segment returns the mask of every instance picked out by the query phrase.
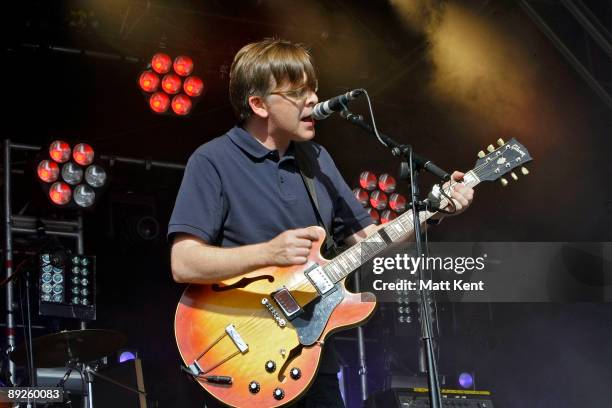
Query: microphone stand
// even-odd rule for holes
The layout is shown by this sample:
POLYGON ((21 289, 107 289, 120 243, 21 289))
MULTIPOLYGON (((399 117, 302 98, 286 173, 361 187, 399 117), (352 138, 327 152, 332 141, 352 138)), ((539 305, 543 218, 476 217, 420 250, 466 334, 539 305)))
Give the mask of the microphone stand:
MULTIPOLYGON (((410 145, 398 143, 388 136, 378 132, 386 147, 390 148, 393 156, 402 158, 400 172, 400 178, 404 180, 409 177, 411 181, 411 201, 413 216, 416 250, 416 257, 423 255, 422 238, 419 212, 425 208, 423 202, 419 200, 418 175, 421 169, 427 170, 441 177, 449 174, 414 153, 410 145), (428 162, 432 166, 427 166, 428 162)), ((430 408, 442 408, 441 397, 434 350, 433 337, 433 327, 431 318, 430 291, 426 289, 420 288, 419 293, 421 316, 421 336, 423 345, 428 384, 430 408)), ((374 135, 374 129, 360 117, 347 110, 341 113, 343 118, 374 135)), ((424 280, 424 275, 420 263, 418 270, 419 280, 424 280)))

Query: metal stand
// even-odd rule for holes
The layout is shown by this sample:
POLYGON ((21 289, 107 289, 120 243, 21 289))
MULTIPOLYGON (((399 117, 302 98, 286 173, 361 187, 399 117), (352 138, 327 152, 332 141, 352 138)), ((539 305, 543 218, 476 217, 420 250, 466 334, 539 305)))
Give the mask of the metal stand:
MULTIPOLYGON (((366 353, 365 344, 364 331, 362 326, 358 326, 357 329, 358 353, 359 355, 359 369, 358 373, 360 378, 362 401, 364 402, 368 399, 367 380, 367 372, 366 353)), ((360 277, 359 270, 355 272, 354 284, 355 292, 358 293, 360 292, 360 277)))
MULTIPOLYGON (((419 199, 418 178, 419 170, 424 169, 443 179, 449 179, 449 174, 431 162, 415 154, 411 146, 399 144, 388 136, 378 132, 376 136, 384 146, 390 148, 393 155, 402 158, 401 169, 402 179, 410 178, 411 184, 411 203, 412 207, 416 249, 416 256, 420 257, 424 254, 422 246, 420 212, 426 208, 419 199)), ((441 397, 434 351, 433 338, 433 327, 431 319, 431 308, 429 302, 429 291, 424 289, 419 290, 421 316, 421 338, 423 342, 423 346, 425 365, 428 381, 430 408, 441 408, 441 397)), ((345 110, 342 115, 345 119, 372 134, 376 133, 372 127, 359 116, 345 110)), ((419 266, 418 275, 420 281, 424 279, 423 270, 419 266)))

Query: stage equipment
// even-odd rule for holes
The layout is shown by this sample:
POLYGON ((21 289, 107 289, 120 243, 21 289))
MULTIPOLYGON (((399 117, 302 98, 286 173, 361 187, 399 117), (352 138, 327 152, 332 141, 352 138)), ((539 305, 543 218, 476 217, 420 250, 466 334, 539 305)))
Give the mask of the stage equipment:
MULTIPOLYGON (((92 408, 99 405, 93 403, 94 395, 93 378, 99 378, 135 393, 142 408, 146 408, 146 402, 140 360, 135 360, 137 389, 126 385, 97 372, 101 364, 99 360, 103 360, 108 356, 117 352, 126 342, 126 337, 118 331, 94 329, 65 331, 40 337, 32 341, 32 348, 34 356, 34 365, 39 369, 59 367, 66 367, 65 371, 62 376, 58 370, 49 370, 38 373, 42 375, 40 385, 55 386, 74 391, 74 381, 70 380, 73 370, 77 370, 82 373, 87 386, 85 407, 92 408)), ((14 349, 8 356, 18 367, 26 362, 27 345, 23 344, 14 349)), ((103 403, 102 406, 112 406, 107 403, 103 403)), ((83 387, 82 380, 79 385, 83 387)))
MULTIPOLYGON (((384 391, 375 393, 366 401, 365 408, 429 408, 429 401, 427 396, 428 388, 394 388, 384 391)), ((441 391, 441 407, 455 408, 494 408, 490 391, 443 389, 441 391)))
POLYGON ((355 99, 364 93, 364 89, 356 89, 322 102, 316 104, 314 108, 312 113, 312 117, 316 120, 321 120, 325 119, 335 112, 340 112, 348 109, 348 102, 355 99))
POLYGON ((366 170, 361 172, 358 183, 360 185, 353 190, 353 194, 368 212, 375 224, 385 224, 393 220, 406 210, 406 200, 404 196, 395 192, 397 185, 395 178, 385 172, 378 177, 373 171, 366 170))
MULTIPOLYGON (((186 288, 178 305, 175 317, 175 332, 178 348, 184 363, 183 369, 214 397, 231 406, 277 407, 294 402, 304 392, 314 379, 325 340, 330 333, 360 325, 372 315, 376 305, 376 299, 372 293, 350 293, 344 285, 345 279, 362 265, 395 242, 401 242, 415 231, 416 227, 436 213, 422 210, 415 216, 414 209, 419 200, 415 195, 413 211, 404 213, 332 260, 325 259, 320 255, 321 243, 325 242, 325 230, 319 227, 311 227, 319 236, 310 250, 307 263, 302 266, 265 268, 250 271, 239 277, 213 284, 191 285, 186 288)), ((492 181, 531 160, 528 151, 517 141, 513 139, 477 161, 475 168, 465 174, 464 183, 471 188, 484 181, 492 181)), ((432 336, 431 322, 428 318, 428 331, 423 335, 429 349, 432 336)), ((436 371, 428 364, 428 372, 436 378, 431 382, 438 391, 436 371)), ((430 312, 429 304, 425 301, 421 320, 430 312)), ((432 406, 441 407, 439 395, 432 406)), ((450 203, 443 197, 443 209, 450 203)))
POLYGON ((48 156, 43 156, 38 162, 36 171, 40 184, 50 200, 55 206, 66 208, 91 209, 106 185, 108 177, 106 171, 100 164, 94 163, 95 153, 92 147, 85 143, 76 144, 73 149, 67 142, 56 140, 49 145, 48 156))
POLYGON ((69 318, 76 318, 82 320, 96 320, 96 299, 95 288, 96 267, 95 257, 83 255, 73 255, 68 251, 62 249, 58 250, 42 252, 39 256, 39 315, 69 318))
POLYGON ((464 389, 469 389, 473 387, 474 387, 474 377, 471 373, 463 372, 459 375, 458 380, 458 384, 464 389))
MULTIPOLYGON (((360 116, 344 110, 341 116, 349 122, 374 135, 381 144, 389 149, 392 155, 401 159, 400 168, 400 180, 410 180, 412 227, 415 236, 416 252, 415 257, 423 257, 425 253, 422 243, 421 223, 428 220, 434 213, 428 210, 428 204, 419 199, 419 190, 418 179, 419 171, 426 170, 444 180, 450 180, 449 173, 441 169, 430 161, 419 156, 413 151, 412 146, 400 144, 388 136, 377 130, 369 94, 364 90, 370 112, 372 125, 365 122, 360 116)), ((489 155, 479 154, 479 158, 474 169, 466 173, 462 181, 466 186, 474 186, 484 180, 496 180, 532 159, 524 147, 513 139, 507 144, 500 138, 498 142, 500 147, 496 149, 491 145, 487 148, 489 155), (488 168, 486 177, 476 174, 484 168, 488 168)), ((422 344, 419 350, 419 372, 427 373, 429 393, 429 402, 432 408, 441 408, 440 386, 438 382, 437 367, 434 350, 434 337, 429 290, 420 288, 419 293, 419 309, 421 325, 421 334, 422 344)), ((437 189, 438 196, 433 198, 439 199, 437 210, 444 213, 448 213, 447 206, 455 210, 453 201, 443 189, 437 189)), ((419 267, 417 273, 419 280, 424 280, 423 268, 419 267)), ((513 179, 518 180, 516 174, 511 172, 513 179)))
POLYGON ((194 64, 191 58, 183 55, 176 57, 173 62, 171 57, 164 53, 157 53, 152 58, 145 71, 141 72, 138 79, 138 84, 152 111, 158 114, 167 114, 177 116, 185 116, 190 114, 199 99, 205 91, 204 81, 197 76, 191 75, 194 69, 194 64))
MULTIPOLYGON (((72 362, 87 363, 112 354, 124 346, 127 340, 125 336, 117 331, 97 329, 64 331, 39 337, 32 341, 33 346, 34 362, 37 368, 63 367, 72 362)), ((20 344, 9 355, 10 359, 17 365, 24 365, 26 361, 25 344, 20 344)))

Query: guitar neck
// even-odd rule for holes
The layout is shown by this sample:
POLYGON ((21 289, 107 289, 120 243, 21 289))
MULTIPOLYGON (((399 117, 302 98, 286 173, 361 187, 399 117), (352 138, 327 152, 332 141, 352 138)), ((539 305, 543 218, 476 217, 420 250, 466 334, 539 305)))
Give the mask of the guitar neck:
MULTIPOLYGON (((334 282, 339 282, 362 265, 394 243, 404 240, 414 232, 414 222, 412 210, 409 210, 395 219, 387 223, 377 231, 351 247, 325 265, 323 268, 334 282)), ((463 184, 469 187, 473 187, 481 182, 474 171, 470 171, 465 174, 463 184)), ((419 211, 420 224, 424 222, 428 219, 436 214, 436 212, 424 211, 419 211)), ((440 207, 445 208, 449 203, 448 199, 442 198, 440 207)))

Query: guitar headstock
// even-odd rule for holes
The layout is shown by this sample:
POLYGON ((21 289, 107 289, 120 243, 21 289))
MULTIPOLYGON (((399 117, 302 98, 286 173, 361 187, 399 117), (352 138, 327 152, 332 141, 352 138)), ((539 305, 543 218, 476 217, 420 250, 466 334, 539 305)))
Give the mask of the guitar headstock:
POLYGON ((504 187, 509 183, 503 176, 509 173, 514 181, 518 180, 518 176, 513 170, 520 166, 521 175, 526 175, 530 173, 524 165, 533 160, 526 148, 513 137, 508 142, 504 142, 502 139, 498 139, 497 143, 499 147, 495 148, 492 144, 487 147, 488 154, 481 150, 478 154, 479 159, 477 161, 473 171, 481 181, 494 181, 499 179, 504 187))

